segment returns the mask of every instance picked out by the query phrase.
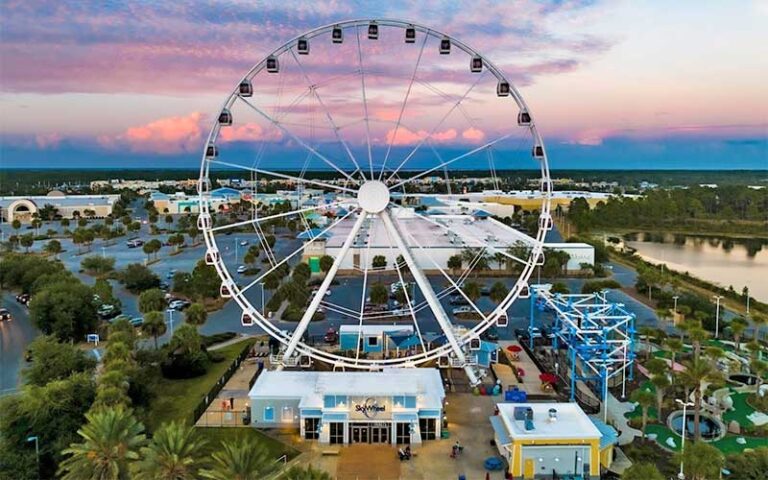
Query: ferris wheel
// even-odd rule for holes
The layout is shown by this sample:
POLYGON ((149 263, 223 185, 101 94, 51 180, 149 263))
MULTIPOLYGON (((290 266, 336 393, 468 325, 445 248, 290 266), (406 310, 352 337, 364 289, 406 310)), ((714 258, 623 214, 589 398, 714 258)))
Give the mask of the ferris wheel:
POLYGON ((552 224, 549 201, 552 188, 544 145, 531 112, 516 88, 490 60, 456 38, 405 20, 365 20, 343 21, 311 30, 281 45, 244 75, 216 114, 203 154, 199 182, 199 227, 207 244, 206 262, 214 267, 221 279, 221 296, 235 301, 242 310, 242 325, 258 327, 281 343, 281 353, 274 359, 285 367, 318 360, 339 369, 375 370, 436 362, 466 369, 471 383, 478 382, 472 353, 486 329, 507 326, 510 305, 529 294, 528 281, 535 267, 543 263, 543 239, 552 224), (484 205, 504 205, 503 179, 517 174, 527 185, 539 216, 525 235, 494 220, 487 221, 484 205), (344 349, 308 341, 310 331, 323 331, 329 325, 347 325, 359 335, 354 347, 344 349), (363 336, 367 329, 384 325, 400 343, 384 354, 370 354, 363 336), (497 264, 497 282, 504 284, 488 299, 486 284, 478 291, 480 273, 494 270, 490 263, 497 264), (289 271, 301 262, 317 267, 319 257, 320 270, 299 281, 289 271), (240 193, 220 187, 236 171, 243 179, 240 193), (274 311, 262 306, 267 295, 274 311), (241 202, 233 202, 231 195, 241 195, 241 202), (447 264, 446 256, 460 258, 447 264), (241 265, 248 258, 253 267, 241 265), (384 287, 389 298, 382 302, 384 287))

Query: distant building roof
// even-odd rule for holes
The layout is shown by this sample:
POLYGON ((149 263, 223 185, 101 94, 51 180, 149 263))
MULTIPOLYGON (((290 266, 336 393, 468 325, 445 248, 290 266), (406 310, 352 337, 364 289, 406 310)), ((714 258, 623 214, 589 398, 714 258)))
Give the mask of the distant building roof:
POLYGON ((297 239, 304 240, 309 240, 320 237, 320 238, 325 239, 330 238, 331 234, 327 232, 323 232, 323 229, 317 228, 313 228, 315 229, 310 229, 300 233, 296 237, 297 239))

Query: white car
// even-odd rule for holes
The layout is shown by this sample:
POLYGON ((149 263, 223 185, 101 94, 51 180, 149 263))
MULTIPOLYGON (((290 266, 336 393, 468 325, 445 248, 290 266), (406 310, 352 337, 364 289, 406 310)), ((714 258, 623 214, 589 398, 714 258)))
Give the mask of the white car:
POLYGON ((243 240, 240 242, 240 246, 246 246, 248 245, 248 241, 247 240, 243 240))
POLYGON ((241 274, 245 273, 247 269, 246 266, 242 265, 240 265, 237 269, 237 273, 240 274, 241 274))

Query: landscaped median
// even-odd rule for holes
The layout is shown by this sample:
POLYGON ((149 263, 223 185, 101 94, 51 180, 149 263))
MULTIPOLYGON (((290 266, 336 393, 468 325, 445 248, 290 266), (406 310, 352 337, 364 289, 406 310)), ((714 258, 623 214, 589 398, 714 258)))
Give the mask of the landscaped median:
MULTIPOLYGON (((214 386, 246 348, 250 348, 257 340, 253 338, 248 338, 217 350, 217 354, 222 357, 222 361, 213 363, 205 374, 191 379, 168 379, 161 376, 154 384, 155 396, 151 402, 147 417, 148 430, 153 431, 163 423, 175 420, 190 423, 195 409, 214 386)), ((285 455, 288 461, 300 453, 294 448, 268 436, 252 427, 227 427, 223 428, 199 427, 198 431, 213 451, 224 441, 250 439, 264 445, 271 457, 277 459, 285 455)))

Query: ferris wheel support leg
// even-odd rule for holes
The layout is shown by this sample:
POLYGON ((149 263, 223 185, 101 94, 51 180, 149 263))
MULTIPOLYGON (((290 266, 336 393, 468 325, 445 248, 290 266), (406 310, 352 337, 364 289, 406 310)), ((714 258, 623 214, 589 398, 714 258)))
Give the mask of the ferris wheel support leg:
POLYGON ((447 315, 428 280, 416 263, 409 249, 391 218, 388 211, 384 210, 379 214, 392 239, 394 239, 410 271, 423 294, 438 323, 443 331, 457 358, 465 365, 464 369, 471 385, 475 385, 480 382, 473 367, 466 364, 466 357, 454 334, 452 325, 447 315))
MULTIPOLYGON (((361 212, 333 263, 307 309, 304 313, 291 338, 283 354, 283 358, 289 358, 294 352, 298 343, 306 330, 308 325, 318 308, 333 280, 343 260, 347 254, 367 216, 366 212, 361 212)), ((277 370, 282 370, 284 365, 279 365, 277 370)))

